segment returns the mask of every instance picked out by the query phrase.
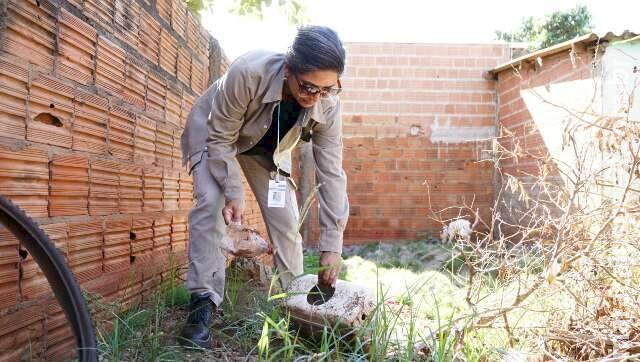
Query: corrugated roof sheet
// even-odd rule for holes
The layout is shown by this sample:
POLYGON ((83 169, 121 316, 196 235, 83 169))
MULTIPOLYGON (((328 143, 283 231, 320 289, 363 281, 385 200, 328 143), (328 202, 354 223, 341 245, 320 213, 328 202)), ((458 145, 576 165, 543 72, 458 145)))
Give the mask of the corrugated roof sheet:
POLYGON ((632 39, 638 37, 639 34, 626 30, 621 34, 616 34, 612 32, 608 32, 601 36, 595 33, 586 34, 564 42, 539 50, 514 59, 510 61, 497 66, 487 72, 494 77, 499 73, 505 70, 510 69, 515 65, 521 63, 552 55, 572 48, 576 44, 585 44, 585 45, 598 43, 632 39))

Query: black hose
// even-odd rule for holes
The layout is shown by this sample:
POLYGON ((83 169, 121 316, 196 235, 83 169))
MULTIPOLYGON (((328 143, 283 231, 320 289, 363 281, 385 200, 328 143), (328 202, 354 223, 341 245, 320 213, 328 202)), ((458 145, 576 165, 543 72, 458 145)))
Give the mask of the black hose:
POLYGON ((4 224, 17 238, 32 256, 43 272, 64 312, 72 328, 76 341, 79 361, 85 361, 90 362, 97 361, 97 350, 95 332, 87 304, 73 275, 69 269, 62 256, 53 243, 37 224, 18 207, 5 197, 0 195, 0 223, 4 224))

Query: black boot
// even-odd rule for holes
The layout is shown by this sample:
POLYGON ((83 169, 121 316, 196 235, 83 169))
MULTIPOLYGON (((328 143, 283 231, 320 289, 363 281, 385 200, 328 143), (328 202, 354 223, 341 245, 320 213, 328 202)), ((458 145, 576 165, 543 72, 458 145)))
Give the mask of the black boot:
POLYGON ((210 348, 211 337, 209 328, 216 306, 207 295, 192 294, 189 309, 189 314, 187 322, 183 328, 179 339, 180 343, 186 346, 193 347, 210 348))

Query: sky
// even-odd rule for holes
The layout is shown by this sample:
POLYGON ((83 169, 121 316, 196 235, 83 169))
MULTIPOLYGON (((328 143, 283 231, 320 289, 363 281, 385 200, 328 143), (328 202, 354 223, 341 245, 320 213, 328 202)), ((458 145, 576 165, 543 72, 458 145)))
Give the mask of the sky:
MULTIPOLYGON (((596 33, 601 34, 611 31, 618 33, 627 29, 640 33, 640 0, 531 0, 525 1, 511 0, 447 0, 443 1, 421 0, 306 0, 308 23, 329 26, 336 30, 344 42, 452 43, 494 43, 495 30, 511 31, 517 28, 523 18, 529 16, 540 17, 558 10, 568 10, 579 4, 586 5, 591 12, 596 33)), ((211 11, 203 14, 203 24, 220 42, 227 56, 232 60, 240 54, 253 49, 267 49, 284 51, 295 35, 296 27, 289 23, 283 11, 275 6, 265 9, 263 20, 253 16, 241 16, 228 13, 234 0, 217 0, 211 11)), ((274 5, 279 0, 273 0, 274 5)))

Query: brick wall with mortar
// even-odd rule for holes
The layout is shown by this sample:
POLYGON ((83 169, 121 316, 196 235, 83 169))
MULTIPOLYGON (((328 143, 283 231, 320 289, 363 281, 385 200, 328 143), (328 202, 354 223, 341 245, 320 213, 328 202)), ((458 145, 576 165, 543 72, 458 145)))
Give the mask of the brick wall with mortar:
MULTIPOLYGON (((545 143, 544 133, 558 135, 562 130, 562 120, 568 117, 569 113, 562 109, 563 104, 572 109, 585 109, 599 101, 598 91, 593 64, 594 56, 593 47, 587 47, 583 44, 575 44, 572 55, 571 49, 547 56, 541 57, 539 61, 534 59, 518 64, 514 67, 497 73, 496 85, 499 123, 499 144, 510 152, 519 150, 519 158, 506 158, 501 161, 502 174, 509 174, 519 180, 528 192, 535 197, 537 193, 533 185, 540 175, 544 160, 551 156, 557 159, 562 159, 563 147, 548 136, 545 143), (545 101, 558 104, 551 112, 543 109, 545 101), (564 99, 558 99, 558 94, 564 99)), ((520 223, 512 217, 518 218, 527 210, 527 206, 518 195, 505 189, 499 206, 502 216, 507 223, 520 223)), ((565 189, 565 184, 557 170, 550 168, 545 180, 565 189)), ((506 178, 496 177, 496 188, 501 187, 506 178)), ((508 237, 514 230, 505 225, 502 230, 508 237)))
MULTIPOLYGON (((193 202, 191 178, 181 166, 180 135, 193 102, 209 83, 226 69, 226 63, 217 44, 182 1, 174 0, 2 0, 0 6, 0 193, 9 197, 39 222, 61 251, 83 288, 127 305, 144 300, 168 273, 170 260, 182 266, 185 262, 188 234, 188 211, 193 202)), ((36 358, 56 359, 69 353, 74 343, 64 317, 38 267, 6 230, 0 229, 0 359, 17 359, 26 353, 36 358)), ((259 210, 249 191, 247 220, 265 234, 259 210)))
MULTIPOLYGON (((384 240, 408 240, 438 234, 441 224, 430 219, 432 212, 464 202, 470 203, 474 199, 483 216, 487 215, 493 192, 492 179, 493 167, 488 163, 477 162, 483 158, 482 150, 490 148, 486 139, 496 134, 496 110, 495 82, 485 78, 485 71, 510 59, 510 48, 506 45, 353 43, 347 43, 347 67, 343 82, 344 161, 343 165, 348 177, 348 189, 351 213, 345 236, 345 244, 360 243, 384 240), (431 210, 430 205, 425 181, 430 185, 431 210)), ((318 227, 314 221, 310 241, 317 241, 318 227)), ((457 215, 457 210, 441 214, 445 218, 457 215)))

